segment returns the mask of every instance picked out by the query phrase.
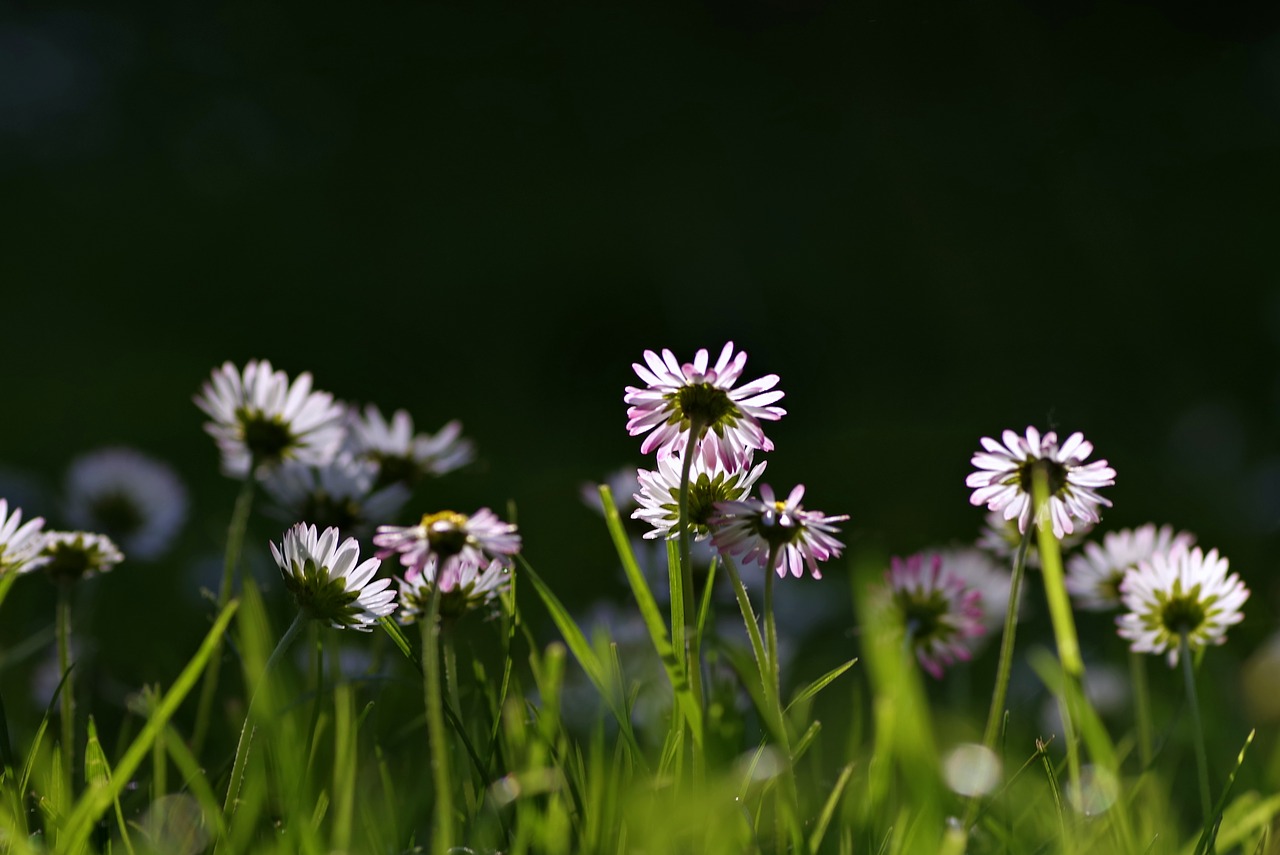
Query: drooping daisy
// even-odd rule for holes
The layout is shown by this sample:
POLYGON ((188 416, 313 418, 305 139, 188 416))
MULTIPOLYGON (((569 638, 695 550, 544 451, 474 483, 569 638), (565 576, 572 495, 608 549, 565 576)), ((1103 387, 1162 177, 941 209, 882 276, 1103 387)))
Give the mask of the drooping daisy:
POLYGON ((794 578, 802 576, 806 565, 814 579, 822 578, 816 562, 839 556, 843 545, 833 536, 838 530, 833 523, 848 520, 848 515, 828 516, 819 511, 805 511, 800 504, 804 491, 804 485, 796 485, 785 501, 777 501, 770 486, 762 485, 760 491, 761 499, 753 499, 721 502, 716 505, 716 513, 709 521, 713 534, 713 542, 722 554, 736 555, 741 553, 743 563, 757 563, 766 567, 773 553, 773 568, 782 577, 789 571, 794 578))
POLYGON ((454 470, 472 461, 475 456, 474 444, 461 436, 462 424, 455 420, 447 423, 435 434, 415 433, 412 417, 404 409, 396 410, 389 422, 375 405, 368 404, 362 414, 352 407, 348 416, 348 445, 355 456, 367 459, 379 466, 378 487, 400 482, 410 486, 429 476, 438 476, 454 470))
POLYGON ((0 576, 13 572, 21 573, 36 569, 48 562, 48 557, 41 555, 46 536, 42 529, 44 521, 41 517, 30 519, 26 524, 22 524, 22 509, 15 507, 10 515, 7 499, 0 499, 0 576))
POLYGON ((1195 535, 1185 532, 1177 532, 1168 524, 1157 529, 1153 522, 1132 530, 1128 529, 1105 533, 1101 546, 1092 542, 1086 544, 1081 553, 1073 556, 1068 561, 1065 583, 1077 606, 1086 610, 1103 611, 1119 607, 1121 603, 1120 584, 1127 572, 1136 569, 1141 562, 1150 561, 1153 555, 1169 551, 1176 546, 1187 548, 1194 544, 1195 535))
POLYGON ((647 384, 645 388, 627 386, 624 401, 629 404, 627 429, 632 437, 649 432, 641 445, 642 454, 657 449, 658 458, 685 452, 695 421, 699 427, 694 448, 708 466, 718 460, 727 470, 743 467, 749 450, 772 450, 773 444, 766 438, 758 421, 779 419, 786 411, 774 405, 785 393, 773 389, 779 378, 771 374, 734 390, 746 362, 746 352, 733 353, 733 342, 726 343, 715 365, 711 367, 706 349, 698 350, 692 363, 680 364, 670 350, 663 349, 661 357, 653 351, 644 351, 645 366, 633 362, 635 373, 647 384))
POLYGON ((456 557, 442 560, 438 555, 430 555, 422 571, 411 579, 403 579, 399 582, 401 607, 399 618, 402 623, 411 623, 427 613, 429 601, 437 587, 440 593, 439 614, 446 619, 457 618, 469 611, 490 607, 511 584, 511 569, 507 560, 495 558, 482 565, 456 557), (442 562, 447 566, 442 572, 442 562))
MULTIPOLYGON (((958 578, 966 588, 979 594, 978 601, 984 633, 973 637, 971 647, 975 648, 988 638, 990 633, 1001 628, 1007 613, 1012 584, 1012 577, 1009 569, 999 564, 988 553, 976 548, 958 548, 921 553, 921 559, 927 565, 936 556, 940 561, 942 571, 947 575, 958 578)), ((1020 593, 1020 600, 1025 601, 1025 587, 1020 593)))
POLYGON ((172 468, 161 461, 130 448, 106 448, 78 457, 70 466, 66 477, 67 517, 70 523, 82 529, 102 532, 118 543, 133 559, 150 560, 162 556, 185 521, 187 510, 187 491, 172 468))
MULTIPOLYGON (((1019 529, 1019 519, 1005 519, 1001 511, 990 511, 985 516, 983 527, 976 542, 977 547, 1002 560, 1006 567, 1010 566, 1021 544, 1024 535, 1019 529)), ((1063 553, 1081 544, 1095 526, 1093 522, 1075 520, 1072 534, 1065 534, 1058 544, 1063 553)), ((1026 554, 1026 566, 1036 568, 1040 567, 1040 558, 1034 532, 1026 554)))
POLYGON ((487 508, 482 508, 471 516, 448 510, 426 515, 414 526, 379 526, 372 542, 380 548, 379 557, 384 558, 394 553, 400 553, 400 562, 406 569, 405 580, 412 582, 424 571, 431 556, 438 556, 441 561, 439 573, 441 587, 454 584, 447 578, 462 571, 456 565, 463 562, 485 567, 493 559, 503 560, 510 567, 510 557, 520 550, 521 540, 514 524, 505 523, 487 508))
POLYGON ((1117 617, 1118 634, 1130 642, 1134 652, 1166 653, 1170 667, 1177 666, 1181 636, 1185 633, 1190 651, 1194 653, 1207 646, 1224 644, 1226 629, 1244 619, 1241 610, 1250 593, 1235 573, 1228 574, 1228 561, 1214 549, 1205 554, 1200 548, 1178 544, 1167 553, 1158 552, 1125 575, 1120 585, 1121 599, 1128 612, 1117 617))
MULTIPOLYGON (((699 456, 693 459, 690 470, 688 523, 697 540, 703 540, 711 536, 709 521, 716 513, 716 503, 733 501, 746 497, 767 466, 765 462, 751 468, 752 453, 748 450, 742 467, 727 468, 717 459, 709 464, 699 456)), ((647 539, 666 538, 671 539, 679 536, 679 502, 681 477, 684 465, 682 456, 671 455, 658 458, 658 470, 637 470, 637 477, 640 487, 634 497, 639 506, 631 517, 648 523, 654 528, 643 535, 647 539)))
POLYGON ((359 460, 344 452, 324 466, 312 466, 296 461, 287 461, 267 474, 262 481, 265 490, 275 501, 279 516, 287 520, 307 520, 321 528, 333 527, 358 537, 364 537, 371 533, 377 520, 393 517, 410 497, 407 485, 396 483, 374 490, 379 471, 377 464, 367 460, 359 460))
POLYGON ((301 373, 291 384, 283 371, 274 371, 269 361, 250 360, 241 373, 230 361, 216 369, 195 400, 196 405, 213 419, 204 428, 215 439, 222 456, 222 470, 229 476, 241 478, 247 475, 252 461, 259 475, 285 460, 293 459, 313 465, 323 465, 337 453, 345 436, 345 410, 326 392, 312 391, 312 378, 308 372, 301 373))
POLYGON ((124 556, 114 542, 105 535, 80 531, 47 531, 40 556, 46 560, 39 566, 55 581, 68 583, 109 571, 123 560, 124 556))
POLYGON ((941 678, 945 666, 971 659, 970 641, 984 634, 984 617, 980 592, 966 585, 964 580, 944 567, 941 555, 935 553, 930 555, 916 554, 905 559, 893 558, 886 579, 894 602, 902 615, 910 643, 922 667, 935 678, 941 678))
POLYGON ((1024 438, 1011 430, 1003 431, 1003 444, 985 436, 980 441, 985 450, 975 453, 970 463, 978 469, 967 477, 966 485, 974 489, 970 502, 975 506, 986 505, 991 511, 1002 511, 1005 519, 1018 519, 1019 531, 1025 532, 1031 516, 1033 471, 1039 466, 1047 473, 1049 490, 1048 515, 1054 534, 1060 540, 1075 530, 1073 519, 1095 523, 1100 520, 1096 508, 1112 504, 1096 492, 1098 488, 1114 484, 1115 471, 1103 460, 1084 464, 1094 447, 1077 431, 1059 446, 1055 431, 1041 435, 1035 427, 1028 427, 1024 438))
POLYGON ((285 584, 300 609, 310 617, 327 622, 337 628, 349 628, 368 632, 380 617, 391 614, 396 608, 395 591, 389 589, 391 578, 372 580, 381 563, 378 557, 359 562, 359 544, 353 537, 339 542, 340 534, 337 528, 327 528, 319 536, 314 525, 299 522, 284 534, 280 549, 272 541, 269 545, 285 584))

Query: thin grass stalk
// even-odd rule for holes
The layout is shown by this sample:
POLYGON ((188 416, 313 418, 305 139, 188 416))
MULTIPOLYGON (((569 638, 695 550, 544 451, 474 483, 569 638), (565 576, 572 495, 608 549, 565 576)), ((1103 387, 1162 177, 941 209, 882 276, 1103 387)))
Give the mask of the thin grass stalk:
POLYGON ((1191 658, 1187 631, 1183 629, 1180 633, 1179 651, 1194 734, 1193 739, 1196 754, 1199 791, 1204 827, 1208 828, 1211 823, 1212 813, 1207 754, 1203 727, 1196 688, 1193 664, 1191 658))
MULTIPOLYGON (((216 609, 221 613, 231 598, 236 587, 238 565, 252 505, 256 482, 254 472, 256 463, 251 456, 248 471, 241 485, 228 527, 227 544, 216 609)), ((219 638, 209 666, 204 675, 192 738, 193 753, 199 756, 208 733, 213 704, 216 699, 221 668, 222 639, 219 638)))
POLYGON ((60 695, 61 743, 62 772, 68 794, 74 799, 75 790, 73 774, 74 770, 74 741, 75 737, 74 706, 74 676, 69 670, 72 617, 71 608, 72 582, 61 580, 58 584, 56 623, 59 669, 65 676, 60 695))
POLYGON ((426 614, 421 624, 424 689, 431 765, 435 792, 435 820, 432 837, 432 852, 436 855, 445 855, 453 843, 453 797, 447 732, 445 727, 441 686, 441 659, 439 647, 439 616, 440 592, 438 587, 433 587, 426 614))
POLYGON ((993 695, 983 738, 983 745, 990 750, 995 751, 1006 701, 1016 634, 1017 617, 1021 588, 1025 575, 1026 558, 1031 540, 1035 532, 1034 520, 1024 533, 1013 563, 1009 600, 1006 612, 993 695))

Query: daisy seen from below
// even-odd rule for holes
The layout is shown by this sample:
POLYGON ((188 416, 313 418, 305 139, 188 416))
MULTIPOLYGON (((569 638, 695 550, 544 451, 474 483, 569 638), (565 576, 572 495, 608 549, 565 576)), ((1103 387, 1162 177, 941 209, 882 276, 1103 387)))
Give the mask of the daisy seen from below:
POLYGON ((903 619, 909 643, 922 667, 935 678, 941 678, 945 667, 971 658, 971 640, 984 635, 984 616, 980 592, 966 584, 962 577, 945 568, 941 554, 914 554, 905 559, 893 557, 885 579, 891 596, 903 619))
POLYGON ((475 457, 474 443, 461 436, 462 424, 456 420, 448 422, 436 433, 415 432, 412 417, 403 409, 395 410, 389 422, 375 405, 369 404, 361 412, 352 407, 348 412, 348 446, 355 456, 371 461, 378 466, 377 486, 382 487, 398 482, 411 486, 429 476, 439 476, 470 463, 475 457))
POLYGON ((339 530, 331 527, 318 534, 315 525, 297 523, 284 534, 280 549, 272 541, 269 545, 285 584, 301 611, 309 617, 324 621, 337 628, 349 628, 367 632, 378 619, 395 611, 396 592, 390 589, 391 579, 373 579, 382 562, 377 557, 359 561, 359 543, 351 536, 339 542, 339 530))
MULTIPOLYGON (((766 461, 752 467, 752 454, 748 449, 742 467, 727 468, 717 459, 709 463, 699 456, 692 459, 689 477, 688 524, 695 540, 704 540, 711 536, 710 519, 717 514, 716 503, 740 500, 748 494, 767 466, 766 461)), ((637 470, 639 490, 633 497, 639 506, 631 518, 646 521, 653 528, 642 536, 647 539, 663 538, 673 539, 679 536, 679 497, 684 460, 682 456, 671 455, 657 459, 658 470, 637 470)))
POLYGON ((756 563, 775 570, 779 576, 802 576, 806 566, 815 580, 822 578, 817 563, 840 555, 843 546, 834 536, 838 530, 834 524, 848 519, 847 515, 826 515, 819 511, 805 510, 800 504, 805 487, 798 484, 784 501, 778 501, 770 485, 761 485, 760 498, 716 503, 716 513, 709 519, 714 545, 724 555, 742 555, 742 563, 756 563))
POLYGON ((248 476, 252 465, 256 476, 285 460, 293 459, 312 465, 324 465, 337 453, 345 437, 345 410, 326 392, 313 391, 311 373, 303 372, 291 383, 283 371, 274 370, 269 361, 250 360, 241 373, 230 361, 214 371, 194 400, 197 406, 212 418, 204 428, 215 440, 222 455, 222 470, 229 476, 241 478, 248 476))
POLYGON ((105 535, 81 531, 47 531, 41 554, 45 560, 38 566, 55 581, 69 583, 109 571, 123 560, 124 556, 114 542, 105 535))
POLYGON ((385 558, 394 553, 400 553, 400 562, 406 569, 405 580, 412 582, 423 572, 432 556, 439 558, 439 583, 443 589, 454 584, 453 576, 461 574, 460 563, 469 563, 483 567, 496 558, 511 566, 511 557, 520 551, 521 539, 514 524, 505 523, 486 507, 469 516, 449 510, 424 515, 416 526, 379 526, 372 542, 379 547, 379 558, 385 558))
POLYGON ((435 590, 439 590, 439 614, 446 619, 456 618, 470 611, 490 608, 511 585, 511 569, 507 560, 496 558, 484 563, 458 558, 443 560, 438 555, 430 555, 421 571, 411 579, 402 579, 399 584, 401 609, 399 615, 400 623, 410 623, 427 614, 430 598, 435 590), (445 564, 445 572, 440 571, 445 564))
MULTIPOLYGON (((1002 511, 989 511, 985 516, 983 527, 976 542, 977 547, 1009 564, 1014 560, 1023 538, 1017 518, 1005 520, 1002 511)), ((1093 529, 1095 524, 1091 522, 1075 520, 1072 534, 1065 534, 1059 543, 1060 549, 1065 552, 1079 546, 1093 529)), ((1040 564, 1038 546, 1033 540, 1030 544, 1026 556, 1026 566, 1039 568, 1040 564)))
POLYGON ((10 514, 8 500, 0 498, 0 575, 11 573, 22 573, 36 569, 47 562, 48 558, 41 553, 47 535, 42 531, 44 520, 40 517, 33 518, 22 524, 22 508, 14 507, 10 514))
POLYGON ((627 386, 624 401, 629 404, 627 429, 632 437, 647 433, 640 450, 646 454, 656 449, 659 458, 684 452, 691 445, 708 466, 717 460, 728 469, 740 468, 751 450, 772 451, 773 445, 765 436, 759 420, 778 420, 786 411, 774 405, 785 393, 773 389, 779 378, 771 374, 735 389, 747 359, 745 352, 734 353, 733 342, 727 342, 714 365, 710 363, 707 349, 698 350, 692 363, 680 364, 670 350, 644 352, 645 365, 632 363, 645 388, 627 386))
POLYGON ((1116 618, 1119 636, 1131 642, 1132 651, 1156 654, 1165 653, 1171 667, 1177 666, 1181 641, 1184 636, 1192 654, 1207 646, 1225 644, 1227 628, 1243 620, 1242 606, 1251 594, 1235 573, 1228 574, 1228 561, 1214 549, 1205 554, 1200 548, 1177 544, 1166 553, 1157 552, 1125 575, 1120 585, 1121 602, 1128 611, 1116 618))
POLYGON ((321 528, 333 527, 359 538, 372 533, 376 520, 391 518, 401 509, 410 496, 410 490, 405 484, 396 483, 374 490, 379 472, 378 465, 370 461, 357 459, 344 451, 324 466, 312 466, 296 461, 287 461, 267 474, 262 483, 264 490, 275 502, 279 516, 287 520, 307 520, 321 528))
MULTIPOLYGON (((976 650, 995 631, 1001 628, 1008 608, 1012 585, 1012 574, 986 552, 976 548, 954 548, 922 553, 922 560, 927 564, 936 555, 940 560, 942 572, 961 580, 965 587, 979 594, 978 602, 984 632, 970 637, 970 648, 976 650)), ((1020 592, 1019 619, 1025 600, 1025 588, 1020 592)))
POLYGON ((150 561, 163 555, 185 521, 187 512, 187 492, 180 479, 170 466, 135 449, 120 447, 103 449, 80 456, 71 463, 66 478, 66 510, 68 521, 78 528, 103 532, 133 558, 150 561))
POLYGON ((1176 532, 1169 524, 1158 528, 1152 523, 1135 528, 1105 533, 1101 546, 1094 542, 1086 543, 1081 552, 1069 558, 1065 580, 1066 587, 1078 607, 1086 610, 1103 611, 1119 607, 1121 603, 1120 585, 1126 573, 1137 568, 1141 562, 1148 561, 1157 553, 1166 553, 1175 547, 1189 548, 1194 544, 1195 536, 1187 532, 1176 532))
POLYGON ((1001 443, 987 436, 980 439, 983 450, 974 454, 971 463, 978 470, 967 476, 966 485, 974 489, 970 501, 975 506, 985 505, 992 511, 1000 511, 1006 520, 1018 519, 1019 532, 1025 533, 1032 514, 1032 495, 1033 474, 1039 466, 1047 475, 1049 491, 1047 515, 1056 538, 1061 540, 1076 529, 1073 520, 1094 523, 1100 520, 1097 509, 1101 506, 1110 506, 1111 502, 1097 493, 1098 488, 1114 484, 1115 472, 1104 460, 1084 463, 1094 447, 1078 432, 1072 434, 1060 446, 1055 431, 1041 434, 1035 427, 1028 427, 1023 437, 1011 430, 1004 431, 1001 443))

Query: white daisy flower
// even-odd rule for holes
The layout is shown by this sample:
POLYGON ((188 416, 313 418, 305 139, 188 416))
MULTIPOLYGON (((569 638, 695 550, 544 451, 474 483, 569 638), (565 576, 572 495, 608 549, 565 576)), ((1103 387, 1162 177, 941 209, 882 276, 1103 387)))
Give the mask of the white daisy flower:
POLYGON ((455 556, 446 560, 435 554, 429 556, 421 572, 411 579, 403 579, 399 581, 401 608, 399 618, 402 623, 409 623, 426 614, 431 596, 438 587, 440 593, 439 614, 445 618, 457 618, 469 611, 490 607, 511 585, 511 569, 507 560, 496 558, 483 565, 455 556))
POLYGON ((1075 530, 1073 519, 1095 523, 1099 521, 1098 506, 1110 506, 1111 502, 1096 493, 1097 488, 1114 484, 1115 471, 1103 460, 1087 464, 1083 462, 1094 448, 1079 432, 1073 434, 1060 446, 1054 431, 1042 435, 1033 427, 1028 427, 1024 438, 1010 429, 1002 433, 1003 444, 985 436, 980 441, 985 450, 975 453, 970 463, 978 469, 967 477, 966 485, 974 489, 970 502, 975 506, 986 505, 991 511, 1002 511, 1005 519, 1018 519, 1019 531, 1025 533, 1032 513, 1032 475, 1036 467, 1042 467, 1048 477, 1049 494, 1048 515, 1054 534, 1060 540, 1075 530))
POLYGON ((298 522, 283 535, 281 549, 271 542, 270 548, 286 586, 302 611, 337 628, 349 628, 368 632, 378 619, 396 611, 395 591, 390 589, 390 578, 372 580, 381 563, 378 557, 359 562, 359 544, 353 537, 339 542, 340 534, 337 528, 327 528, 319 536, 314 525, 298 522))
POLYGON ((107 572, 123 560, 124 556, 114 542, 105 535, 80 531, 47 531, 41 554, 45 560, 40 566, 53 580, 61 582, 72 582, 98 574, 107 572))
POLYGON ((400 482, 411 486, 428 476, 438 476, 457 469, 473 460, 475 456, 474 444, 461 436, 462 424, 455 420, 447 423, 435 434, 415 432, 411 415, 403 409, 396 410, 388 422, 375 405, 368 404, 362 414, 352 407, 348 415, 348 446, 355 456, 371 460, 379 466, 378 487, 400 482))
MULTIPOLYGON (((751 469, 752 454, 748 449, 741 468, 728 469, 717 459, 709 464, 700 456, 693 459, 690 470, 688 523, 697 540, 703 540, 711 536, 709 521, 716 513, 716 503, 733 501, 746 497, 767 466, 765 461, 751 469)), ((640 505, 631 518, 645 521, 654 528, 643 535, 647 539, 673 539, 679 536, 679 497, 684 458, 675 454, 658 458, 658 470, 637 470, 637 478, 640 488, 633 498, 640 505)))
POLYGON ((945 667, 971 658, 971 640, 985 633, 980 592, 969 587, 963 578, 945 569, 941 555, 916 554, 904 559, 893 557, 885 579, 893 601, 901 613, 911 645, 921 666, 935 678, 941 679, 945 667))
POLYGON ((313 465, 324 465, 337 453, 345 437, 345 410, 326 392, 312 391, 312 377, 306 371, 290 383, 284 371, 274 371, 269 361, 250 360, 241 373, 229 361, 215 371, 195 400, 196 405, 213 419, 204 428, 215 439, 222 456, 222 470, 231 477, 244 478, 253 462, 259 475, 285 460, 292 459, 313 465))
POLYGON ((287 461, 269 472, 263 479, 263 487, 277 505, 277 516, 288 521, 306 520, 321 528, 333 527, 358 537, 364 537, 372 532, 376 521, 394 517, 409 498, 410 490, 405 484, 396 483, 374 490, 379 471, 377 464, 367 460, 360 460, 343 451, 326 465, 312 466, 296 461, 287 461))
POLYGON ((733 388, 745 367, 746 353, 741 351, 734 355, 733 342, 728 342, 713 367, 705 349, 698 350, 692 363, 680 364, 670 350, 644 352, 645 366, 633 362, 633 369, 646 384, 646 388, 626 387, 624 401, 629 404, 627 429, 632 437, 649 432, 641 447, 642 454, 656 449, 659 458, 684 452, 689 443, 689 433, 695 420, 700 424, 699 436, 694 437, 695 449, 709 466, 717 460, 730 470, 745 465, 746 454, 756 449, 770 451, 774 445, 764 436, 759 420, 778 420, 786 411, 772 404, 784 397, 784 392, 772 390, 778 381, 777 375, 768 375, 737 389, 733 388))
POLYGON ((717 514, 708 521, 713 531, 713 542, 722 554, 734 555, 743 553, 742 562, 768 565, 770 555, 775 553, 773 569, 782 577, 789 571, 796 578, 802 576, 806 565, 814 579, 822 578, 816 562, 839 556, 843 546, 834 536, 838 529, 832 523, 848 520, 848 515, 828 516, 819 511, 806 511, 800 504, 804 491, 804 485, 795 486, 785 501, 778 501, 769 485, 761 485, 760 499, 721 502, 716 507, 717 514))
MULTIPOLYGON (((990 511, 985 516, 983 528, 976 542, 976 546, 1003 561, 1006 566, 1011 566, 1023 539, 1023 534, 1019 529, 1018 519, 1005 519, 1002 511, 990 511)), ((1072 549, 1082 543, 1095 526, 1093 522, 1076 520, 1072 534, 1064 534, 1059 543, 1060 551, 1065 552, 1072 549)), ((1040 558, 1034 532, 1026 554, 1026 567, 1040 568, 1040 558)))
POLYGON ((1092 542, 1085 545, 1081 553, 1071 557, 1068 562, 1065 583, 1077 606, 1085 610, 1104 611, 1119 607, 1121 603, 1120 584, 1127 572, 1136 569, 1141 562, 1148 561, 1157 553, 1166 553, 1176 546, 1188 548, 1194 544, 1195 535, 1185 532, 1177 532, 1168 524, 1157 529, 1153 522, 1137 528, 1105 533, 1101 546, 1092 542))
POLYGON ((510 557, 520 550, 521 540, 514 524, 505 523, 486 507, 469 516, 448 510, 426 515, 414 526, 379 526, 372 542, 380 548, 379 557, 384 558, 394 553, 400 553, 400 562, 407 570, 406 579, 413 582, 425 569, 431 556, 438 556, 442 561, 441 573, 462 572, 450 570, 451 559, 486 567, 491 559, 501 559, 510 567, 510 557))
POLYGON ((133 559, 151 560, 162 556, 186 520, 187 492, 174 470, 163 462, 130 448, 106 448, 81 456, 72 462, 66 477, 66 512, 68 521, 78 528, 102 532, 118 543, 133 559))
POLYGON ((48 558, 41 554, 47 534, 41 530, 45 521, 40 517, 30 519, 26 524, 22 524, 22 509, 15 507, 10 515, 7 499, 0 499, 0 576, 13 572, 22 573, 36 569, 48 562, 48 558))
POLYGON ((1171 668, 1178 663, 1181 635, 1185 635, 1192 654, 1209 645, 1223 645, 1227 628, 1243 620, 1241 608, 1251 594, 1235 573, 1228 574, 1228 561, 1212 549, 1206 554, 1199 547, 1189 548, 1179 543, 1167 553, 1158 552, 1125 575, 1120 585, 1122 601, 1128 612, 1117 617, 1118 634, 1130 642, 1134 652, 1166 653, 1171 668))

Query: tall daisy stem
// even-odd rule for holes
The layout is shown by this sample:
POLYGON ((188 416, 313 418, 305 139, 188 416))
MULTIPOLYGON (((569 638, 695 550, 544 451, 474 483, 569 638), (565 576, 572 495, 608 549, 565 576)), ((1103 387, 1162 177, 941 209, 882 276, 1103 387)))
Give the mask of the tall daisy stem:
MULTIPOLYGON (((219 614, 229 601, 238 581, 237 570, 252 505, 256 481, 254 476, 255 462, 251 458, 249 469, 241 485, 229 524, 223 573, 219 589, 217 605, 219 614)), ((205 671, 192 739, 192 753, 198 757, 208 733, 212 708, 216 698, 221 668, 222 641, 220 637, 209 661, 209 666, 205 671)))
POLYGON ((425 618, 421 623, 422 641, 421 658, 423 666, 424 690, 431 764, 435 794, 435 820, 432 848, 433 855, 444 855, 453 843, 453 796, 449 757, 448 734, 445 727, 441 673, 440 631, 439 618, 440 592, 438 587, 433 586, 425 618))
POLYGON ((770 547, 766 568, 763 605, 767 654, 771 683, 771 690, 774 697, 781 703, 780 686, 780 668, 778 656, 778 645, 776 621, 774 613, 773 592, 776 573, 775 566, 777 562, 780 546, 775 544, 770 547))
POLYGON ((67 793, 74 797, 73 781, 75 748, 74 695, 74 676, 70 673, 71 607, 72 584, 67 581, 59 581, 58 588, 56 623, 59 669, 64 678, 60 695, 61 747, 62 770, 67 793))
POLYGON ((1191 713, 1198 772, 1198 779, 1204 827, 1208 828, 1211 823, 1211 802, 1207 753, 1204 738, 1204 731, 1197 696, 1194 672, 1187 633, 1184 629, 1180 634, 1180 646, 1179 655, 1182 663, 1189 708, 1191 713))
POLYGON ((689 509, 690 482, 693 459, 699 451, 699 439, 705 424, 697 418, 691 420, 688 441, 683 458, 678 504, 678 521, 680 536, 680 570, 682 599, 681 616, 673 615, 672 633, 678 649, 686 650, 686 663, 692 693, 699 707, 703 705, 700 653, 696 629, 697 615, 697 601, 693 576, 692 545, 693 533, 690 528, 689 509), (682 624, 678 629, 676 623, 682 624))
POLYGON ((1013 564, 1009 598, 1003 630, 998 666, 993 695, 983 739, 983 746, 994 752, 999 735, 1001 722, 1003 718, 1011 670, 1017 623, 1017 616, 1022 584, 1024 579, 1027 552, 1036 530, 1035 523, 1030 521, 1018 549, 1013 564))

